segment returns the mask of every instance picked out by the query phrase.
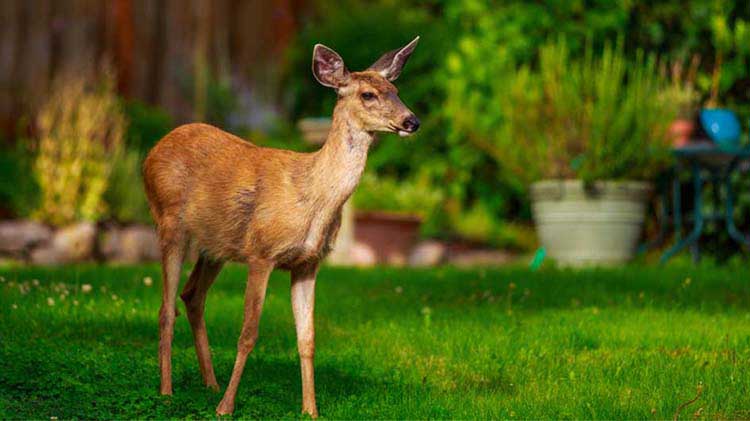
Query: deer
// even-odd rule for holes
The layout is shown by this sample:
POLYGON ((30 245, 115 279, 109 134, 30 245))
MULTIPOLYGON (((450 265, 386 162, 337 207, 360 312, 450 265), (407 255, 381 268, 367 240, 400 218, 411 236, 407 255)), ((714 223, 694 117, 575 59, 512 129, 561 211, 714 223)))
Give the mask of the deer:
POLYGON ((275 269, 289 271, 291 280, 291 304, 295 323, 302 384, 302 413, 317 417, 313 363, 315 350, 314 301, 316 278, 321 262, 331 249, 340 227, 342 207, 357 187, 365 166, 368 152, 378 133, 395 133, 405 138, 419 130, 420 121, 401 100, 394 84, 419 41, 418 36, 404 47, 387 52, 365 71, 350 72, 339 54, 322 44, 316 44, 313 49, 312 70, 317 82, 336 91, 337 98, 327 139, 317 151, 304 153, 258 146, 211 125, 195 123, 179 126, 165 136, 151 149, 143 163, 143 179, 151 213, 156 225, 161 253, 162 279, 162 302, 159 312, 159 340, 160 394, 173 395, 171 351, 176 315, 176 295, 187 248, 192 244, 199 251, 197 260, 181 293, 192 332, 200 372, 206 386, 216 392, 220 390, 212 365, 204 313, 207 293, 226 261, 239 262, 248 266, 244 303, 244 314, 231 378, 216 411, 219 416, 233 413, 236 395, 245 364, 257 341, 259 323, 270 273, 275 269))

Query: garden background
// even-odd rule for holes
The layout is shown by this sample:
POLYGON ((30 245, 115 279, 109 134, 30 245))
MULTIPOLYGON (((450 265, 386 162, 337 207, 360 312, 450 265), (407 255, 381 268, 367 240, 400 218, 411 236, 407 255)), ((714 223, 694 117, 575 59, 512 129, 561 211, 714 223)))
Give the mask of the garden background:
MULTIPOLYGON (((118 0, 113 2, 32 0, 4 2, 0 9, 0 129, 0 217, 31 218, 61 226, 79 220, 151 223, 139 178, 141 157, 161 136, 180 123, 199 120, 212 123, 259 144, 302 150, 315 149, 303 142, 295 124, 302 117, 329 116, 336 96, 315 82, 309 70, 312 47, 317 41, 336 48, 353 70, 366 67, 380 54, 421 34, 420 46, 399 83, 404 101, 423 119, 423 129, 413 141, 401 142, 388 134, 373 148, 364 179, 353 200, 359 209, 418 213, 426 219, 421 228, 422 237, 463 240, 525 253, 538 246, 531 227, 527 187, 496 159, 486 141, 512 145, 512 139, 497 139, 503 117, 499 102, 514 81, 504 67, 537 66, 539 47, 564 36, 572 57, 580 56, 588 43, 596 56, 609 43, 621 42, 626 56, 634 59, 639 49, 659 55, 664 67, 676 62, 697 64, 697 73, 688 81, 696 94, 689 105, 696 109, 709 100, 717 57, 722 63, 718 86, 719 103, 736 111, 746 131, 750 110, 750 25, 750 4, 740 1, 480 1, 268 1, 156 1, 118 0), (116 134, 103 151, 55 159, 82 162, 85 175, 65 177, 70 190, 94 184, 100 188, 62 199, 47 199, 54 178, 40 161, 40 110, 65 106, 50 103, 49 97, 64 102, 70 93, 50 97, 48 93, 78 77, 91 85, 93 79, 113 97, 96 107, 107 107, 110 126, 122 131, 122 141, 116 134), (99 168, 86 167, 86 160, 102 163, 99 168)), ((722 230, 714 230, 707 247, 722 258, 731 247, 722 230)), ((746 187, 738 199, 740 230, 748 230, 750 196, 746 187)), ((652 236, 657 222, 652 218, 646 229, 652 236)))
MULTIPOLYGON (((695 264, 682 255, 661 266, 654 262, 670 238, 625 265, 570 268, 545 257, 533 225, 529 183, 544 178, 579 178, 585 183, 605 179, 655 181, 672 163, 673 140, 663 131, 680 117, 697 124, 701 107, 726 107, 738 114, 746 147, 750 108, 750 2, 743 0, 451 0, 257 0, 8 0, 0 2, 0 362, 0 419, 75 418, 213 418, 221 396, 203 386, 187 320, 177 317, 173 353, 174 396, 159 396, 158 315, 161 302, 159 251, 143 188, 140 162, 158 139, 182 122, 206 121, 260 145, 307 151, 316 149, 298 122, 331 115, 336 94, 316 83, 310 71, 313 46, 320 42, 338 51, 352 71, 366 68, 383 53, 422 36, 397 83, 400 96, 423 122, 420 131, 407 140, 386 133, 372 146, 365 173, 351 202, 358 212, 382 212, 420 218, 420 244, 478 251, 474 259, 434 259, 425 267, 321 267, 316 294, 316 384, 320 416, 337 419, 750 419, 750 290, 747 249, 728 238, 722 221, 710 221, 700 244, 706 258, 695 264)), ((287 275, 276 270, 269 281, 257 346, 251 354, 237 396, 235 418, 298 418, 301 397, 298 354, 287 275)), ((242 265, 227 264, 206 298, 206 323, 219 386, 226 387, 237 351, 247 271, 242 265)), ((615 220, 635 232, 624 248, 633 253, 638 242, 654 240, 662 222, 656 195, 651 195, 645 225, 615 220)), ((738 195, 733 217, 742 233, 750 233, 750 187, 746 171, 730 180, 738 195)), ((727 194, 709 186, 706 199, 727 194)), ((693 198, 687 192, 682 201, 688 215, 693 198)), ((597 214, 581 233, 596 231, 597 214)))

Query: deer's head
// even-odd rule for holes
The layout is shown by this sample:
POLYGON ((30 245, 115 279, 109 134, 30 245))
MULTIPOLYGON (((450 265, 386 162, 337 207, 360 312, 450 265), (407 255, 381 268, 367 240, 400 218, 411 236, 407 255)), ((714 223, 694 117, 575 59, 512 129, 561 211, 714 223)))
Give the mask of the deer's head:
POLYGON ((358 72, 349 72, 340 56, 333 50, 321 44, 315 45, 313 55, 313 75, 323 85, 335 89, 339 96, 337 106, 347 110, 352 123, 364 131, 397 133, 401 136, 407 136, 417 131, 420 123, 416 116, 406 107, 398 96, 398 90, 392 83, 400 74, 406 62, 416 47, 419 36, 404 47, 386 53, 366 70, 358 72))

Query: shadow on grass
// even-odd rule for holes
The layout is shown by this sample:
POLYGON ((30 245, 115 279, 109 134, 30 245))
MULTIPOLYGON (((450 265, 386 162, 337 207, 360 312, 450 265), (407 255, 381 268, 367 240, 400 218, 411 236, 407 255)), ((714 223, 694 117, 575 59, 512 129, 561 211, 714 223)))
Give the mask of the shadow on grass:
MULTIPOLYGON (((0 372, 0 407, 12 418, 44 418, 48 417, 71 418, 195 417, 204 418, 214 417, 214 409, 219 402, 230 375, 235 353, 222 350, 214 358, 217 376, 222 387, 221 394, 204 388, 193 352, 177 352, 174 359, 174 396, 164 397, 158 395, 158 369, 155 356, 147 349, 96 347, 90 350, 64 345, 55 352, 50 352, 51 342, 36 342, 34 348, 20 342, 8 343, 0 349, 0 357, 7 367, 0 372)), ((297 416, 301 406, 300 374, 298 362, 290 358, 250 355, 237 396, 235 416, 246 417, 268 417, 297 416)), ((352 375, 327 364, 317 364, 318 401, 331 405, 340 400, 355 399, 368 388, 375 387, 367 378, 352 375)))

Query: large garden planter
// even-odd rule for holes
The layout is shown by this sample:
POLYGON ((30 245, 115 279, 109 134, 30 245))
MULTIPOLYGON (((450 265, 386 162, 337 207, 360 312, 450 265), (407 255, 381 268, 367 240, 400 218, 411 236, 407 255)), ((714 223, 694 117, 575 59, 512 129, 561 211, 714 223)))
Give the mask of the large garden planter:
POLYGON ((652 187, 649 183, 625 181, 621 182, 608 181, 596 182, 587 189, 581 180, 548 180, 535 183, 531 186, 532 207, 533 215, 538 235, 549 256, 564 265, 580 266, 589 265, 612 265, 626 262, 634 256, 645 216, 647 200, 652 187))
POLYGON ((356 242, 365 247, 374 255, 374 263, 401 266, 406 264, 411 250, 417 241, 422 218, 412 215, 387 212, 357 212, 355 219, 355 225, 354 234, 356 242))

